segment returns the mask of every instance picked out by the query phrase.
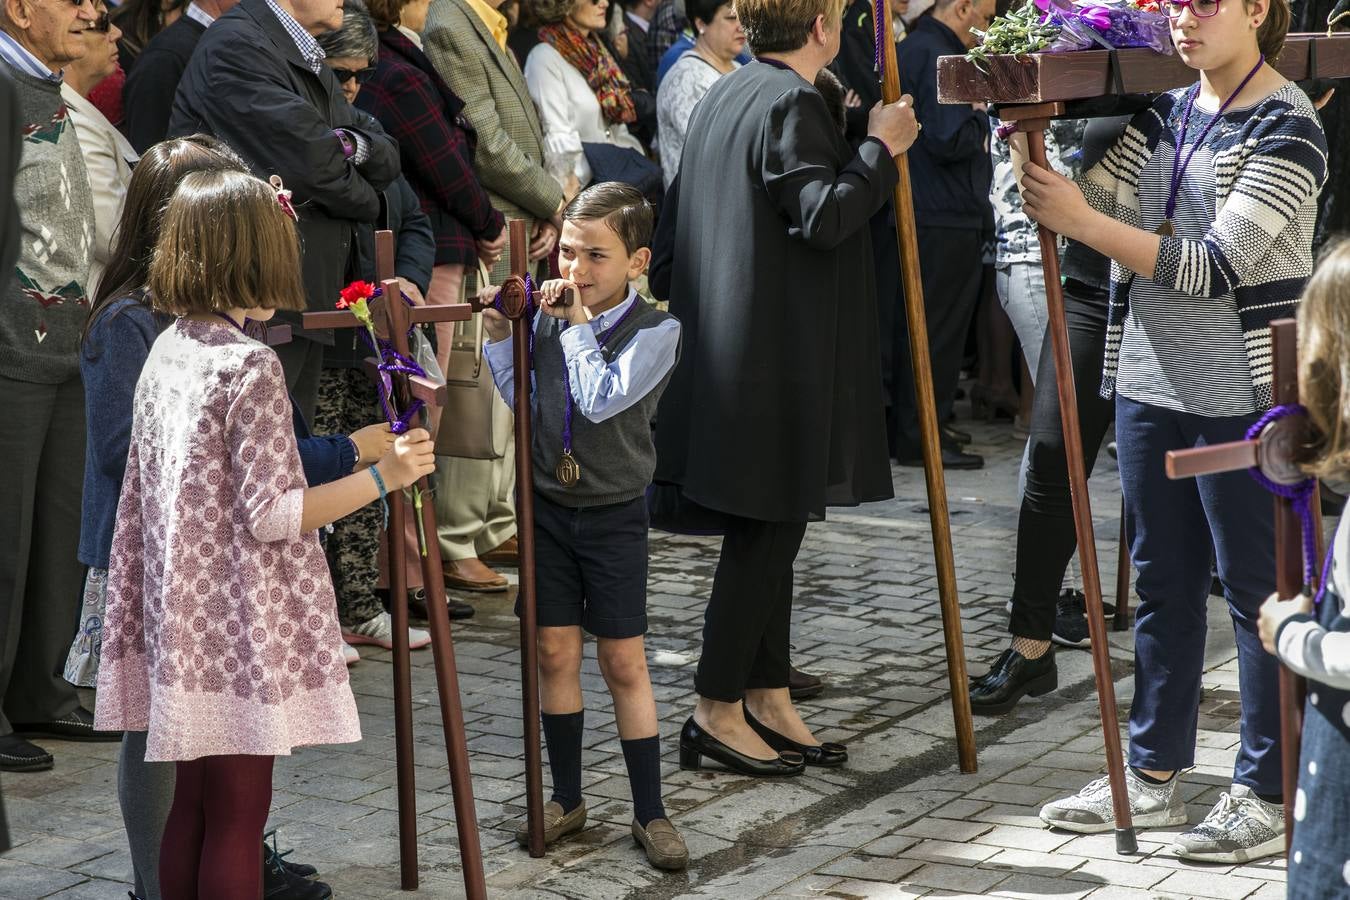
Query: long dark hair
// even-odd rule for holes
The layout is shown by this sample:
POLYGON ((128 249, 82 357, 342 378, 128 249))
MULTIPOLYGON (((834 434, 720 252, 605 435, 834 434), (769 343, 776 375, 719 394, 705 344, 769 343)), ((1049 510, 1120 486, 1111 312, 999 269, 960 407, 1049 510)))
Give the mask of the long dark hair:
POLYGON ((125 0, 110 13, 110 19, 124 33, 118 47, 128 59, 134 60, 156 34, 163 30, 166 13, 181 9, 188 5, 188 0, 125 0))
POLYGON ((82 336, 82 344, 87 345, 91 327, 110 305, 121 298, 131 296, 144 302, 142 290, 148 281, 149 272, 164 213, 179 183, 189 173, 203 171, 248 171, 246 165, 228 145, 212 137, 199 134, 188 137, 167 140, 153 146, 143 155, 133 171, 120 219, 113 236, 111 261, 99 281, 82 336))

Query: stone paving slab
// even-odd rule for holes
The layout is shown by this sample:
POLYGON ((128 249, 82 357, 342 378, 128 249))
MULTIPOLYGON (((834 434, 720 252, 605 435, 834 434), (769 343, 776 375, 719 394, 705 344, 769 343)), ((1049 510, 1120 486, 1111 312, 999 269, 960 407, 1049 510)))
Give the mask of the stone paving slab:
MULTIPOLYGON (((1104 768, 1090 659, 1083 651, 1060 652, 1060 689, 1001 718, 976 718, 980 772, 958 773, 923 484, 919 470, 895 469, 897 500, 841 512, 809 527, 799 562, 793 632, 795 662, 828 678, 829 691, 801 708, 823 739, 849 742, 849 766, 763 783, 718 771, 680 772, 677 767, 677 732, 691 709, 704 606, 718 552, 715 539, 652 534, 648 651, 661 720, 668 808, 688 839, 693 860, 688 873, 662 874, 648 868, 627 831, 631 810, 611 707, 590 643, 583 672, 588 734, 583 758, 590 823, 582 834, 535 861, 517 847, 512 835, 524 812, 517 636, 512 594, 472 598, 479 615, 454 630, 484 861, 491 897, 602 900, 689 898, 1054 898, 1265 898, 1283 895, 1283 861, 1240 866, 1198 866, 1169 857, 1166 847, 1176 830, 1140 833, 1140 854, 1118 857, 1111 835, 1076 835, 1046 830, 1037 817, 1039 803, 1080 787, 1104 768)), ((391 654, 366 649, 351 675, 366 738, 358 745, 306 749, 277 762, 272 822, 297 858, 318 865, 340 898, 404 898, 398 886, 391 654)), ((115 745, 49 742, 58 762, 52 772, 5 777, 4 792, 16 848, 0 860, 0 900, 125 897, 130 866, 115 796, 115 745)), ((1016 525, 1016 467, 1021 448, 1004 426, 969 423, 988 468, 947 474, 968 670, 977 675, 1003 650, 1016 525)), ((462 897, 458 842, 430 653, 416 653, 413 671, 421 896, 462 897)), ((1236 742, 1235 663, 1226 612, 1213 603, 1197 764, 1182 786, 1192 820, 1198 821, 1228 783, 1236 742)), ((1115 470, 1104 454, 1092 486, 1102 581, 1114 586, 1119 504, 1115 470)), ((1114 672, 1123 720, 1131 690, 1128 634, 1114 634, 1114 672)))

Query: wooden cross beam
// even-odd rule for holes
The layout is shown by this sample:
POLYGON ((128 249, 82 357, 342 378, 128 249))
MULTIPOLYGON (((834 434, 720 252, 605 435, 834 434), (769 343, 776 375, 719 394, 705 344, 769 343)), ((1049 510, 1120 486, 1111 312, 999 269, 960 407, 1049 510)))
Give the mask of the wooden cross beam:
MULTIPOLYGON (((433 503, 421 503, 421 529, 429 545, 424 556, 414 542, 412 552, 421 556, 440 709, 447 754, 466 897, 472 900, 485 900, 487 895, 468 758, 468 753, 433 503)), ((388 494, 390 520, 382 535, 389 562, 394 652, 396 751, 401 878, 403 890, 416 890, 418 883, 416 810, 411 697, 411 665, 408 635, 408 605, 405 564, 409 550, 405 526, 408 507, 401 491, 388 494)), ((376 231, 376 267, 383 294, 372 303, 372 315, 397 353, 411 358, 408 335, 413 324, 468 320, 472 313, 467 304, 410 308, 402 299, 400 284, 393 271, 394 248, 392 231, 376 231)), ((445 388, 418 376, 391 372, 390 379, 399 410, 418 398, 428 405, 443 405, 445 388)), ((364 328, 350 311, 305 312, 303 319, 305 329, 364 328)), ((378 387, 382 375, 375 360, 366 360, 366 369, 378 387)), ((427 498, 430 494, 430 483, 424 476, 416 486, 427 498)))
MULTIPOLYGON (((512 274, 500 288, 500 308, 512 324, 514 380, 514 430, 516 461, 516 503, 519 556, 519 577, 522 704, 526 784, 528 851, 531 857, 539 858, 545 855, 538 665, 532 458, 531 375, 530 341, 533 324, 530 309, 541 302, 540 292, 533 292, 527 303, 526 278, 529 268, 526 221, 514 218, 508 223, 512 274)), ((560 305, 569 306, 573 295, 567 291, 560 300, 560 305)), ((475 311, 481 311, 485 305, 476 298, 469 303, 475 311)))
MULTIPOLYGON (((1130 48, 1113 51, 1097 50, 1056 53, 1036 53, 1020 56, 990 55, 983 71, 963 56, 944 56, 937 58, 938 96, 940 103, 967 103, 993 100, 1001 104, 1033 104, 1084 99, 1119 94, 1157 93, 1193 84, 1198 72, 1185 64, 1177 54, 1161 54, 1146 48, 1130 48)), ((1350 77, 1350 33, 1322 34, 1289 34, 1283 50, 1272 64, 1282 75, 1293 81, 1350 77)))
MULTIPOLYGON (((1169 452, 1166 457, 1167 477, 1177 479, 1259 467, 1264 475, 1279 484, 1291 485, 1306 480, 1297 463, 1308 440, 1309 423, 1303 417, 1285 417, 1268 424, 1258 439, 1169 452)), ((1282 774, 1286 831, 1286 851, 1292 842, 1294 826, 1293 805, 1297 789, 1305 680, 1281 665, 1279 687, 1281 710, 1282 774)), ((1276 591, 1282 599, 1290 599, 1304 589, 1302 524, 1291 500, 1276 496, 1275 503, 1276 591)), ((1292 318, 1272 322, 1274 401, 1277 405, 1297 403, 1299 395, 1297 373, 1297 324, 1292 318)), ((1319 560, 1322 555, 1322 534, 1319 501, 1313 497, 1314 542, 1319 560)), ((1320 577, 1320 571, 1315 570, 1313 578, 1320 577)))
MULTIPOLYGON (((1038 229, 1059 405, 1089 634, 1115 822, 1116 849, 1119 854, 1133 854, 1138 848, 1128 800, 1108 639, 1101 594, 1101 586, 1079 420, 1076 390, 1060 276, 1057 235, 1041 224, 1038 229)), ((1051 119, 1064 113, 1063 103, 1046 103, 1037 105, 1004 107, 999 112, 1005 121, 1015 122, 1017 130, 1027 134, 1029 160, 1049 169, 1043 134, 1051 119)), ((1123 542, 1119 552, 1127 552, 1123 542)))

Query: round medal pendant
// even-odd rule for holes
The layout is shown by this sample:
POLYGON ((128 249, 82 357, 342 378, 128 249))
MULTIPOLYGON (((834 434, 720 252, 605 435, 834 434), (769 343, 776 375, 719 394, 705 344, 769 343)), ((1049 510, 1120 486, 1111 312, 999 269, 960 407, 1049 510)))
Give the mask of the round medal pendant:
POLYGON ((1164 237, 1175 237, 1175 229, 1171 219, 1166 219, 1158 227, 1155 233, 1164 237))
POLYGON ((555 475, 560 484, 568 488, 574 487, 580 481, 580 467, 570 452, 565 451, 555 470, 555 475))

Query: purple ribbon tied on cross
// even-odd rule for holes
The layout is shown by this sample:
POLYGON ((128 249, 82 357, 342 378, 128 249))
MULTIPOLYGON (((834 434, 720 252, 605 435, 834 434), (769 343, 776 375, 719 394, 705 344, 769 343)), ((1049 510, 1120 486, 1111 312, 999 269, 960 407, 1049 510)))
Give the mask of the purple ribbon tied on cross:
MULTIPOLYGON (((380 380, 377 391, 382 411, 394 435, 405 434, 425 405, 422 400, 414 398, 405 410, 399 412, 393 396, 392 375, 396 373, 412 376, 426 377, 426 371, 414 360, 398 352, 389 340, 374 338, 366 330, 360 330, 368 347, 378 358, 377 368, 380 380)), ((370 299, 383 295, 383 288, 377 287, 370 299)), ((408 297, 400 292, 400 298, 410 306, 414 305, 408 297)), ((408 333, 410 338, 416 326, 411 326, 408 333)))
MULTIPOLYGON (((1317 572, 1316 521, 1313 511, 1313 504, 1321 501, 1317 478, 1309 477, 1290 483, 1274 480, 1258 465, 1247 469, 1252 478, 1268 491, 1290 502, 1299 518, 1302 529, 1305 585, 1312 585, 1317 572)), ((1299 403, 1276 405, 1258 419, 1246 432, 1245 439, 1251 441, 1261 440, 1268 426, 1287 418, 1307 415, 1307 409, 1299 403)), ((1328 548, 1317 585, 1314 606, 1319 605, 1326 591, 1331 569, 1332 551, 1328 548)))

